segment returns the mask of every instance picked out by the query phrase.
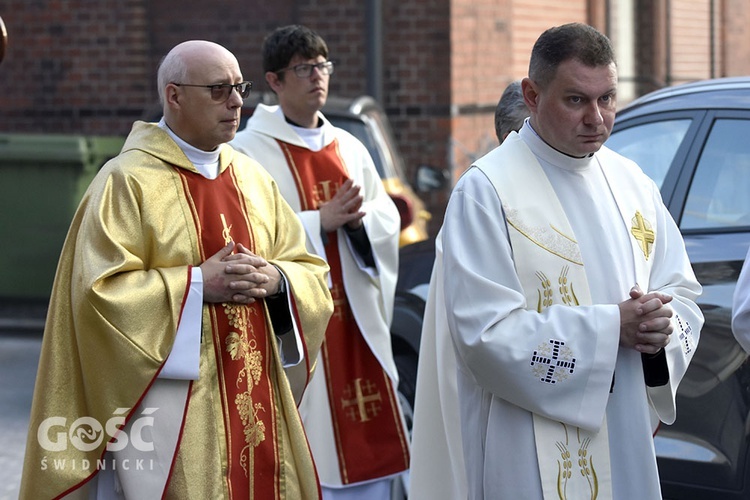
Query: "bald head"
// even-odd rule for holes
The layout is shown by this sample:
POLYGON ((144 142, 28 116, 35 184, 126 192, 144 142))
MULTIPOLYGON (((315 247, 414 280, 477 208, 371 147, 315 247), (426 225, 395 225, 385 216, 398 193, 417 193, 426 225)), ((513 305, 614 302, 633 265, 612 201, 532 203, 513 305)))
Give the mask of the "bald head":
POLYGON ((212 62, 239 66, 235 57, 231 52, 222 46, 211 41, 199 40, 190 40, 181 43, 174 47, 163 59, 158 69, 157 78, 159 100, 163 107, 165 103, 165 88, 170 82, 183 83, 188 83, 191 77, 200 78, 200 74, 204 72, 207 64, 212 62))
POLYGON ((235 86, 243 81, 237 58, 228 50, 214 42, 199 40, 184 42, 174 47, 164 58, 159 68, 157 78, 164 119, 171 130, 186 142, 202 150, 210 151, 233 138, 239 124, 240 110, 243 100, 235 86), (224 86, 228 93, 218 92, 218 98, 213 86, 224 86))

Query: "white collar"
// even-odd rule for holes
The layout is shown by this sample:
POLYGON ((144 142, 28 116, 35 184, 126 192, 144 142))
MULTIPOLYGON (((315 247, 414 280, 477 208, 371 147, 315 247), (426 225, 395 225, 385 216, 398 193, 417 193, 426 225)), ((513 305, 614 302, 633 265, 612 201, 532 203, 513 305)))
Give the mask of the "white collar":
POLYGON ((572 157, 555 149, 545 142, 532 127, 528 118, 519 132, 521 137, 535 155, 541 160, 556 167, 571 171, 580 171, 588 169, 594 164, 594 154, 581 158, 572 157))
POLYGON ((203 151, 191 145, 176 135, 166 123, 163 117, 157 125, 164 130, 165 130, 201 174, 208 179, 215 179, 218 175, 220 151, 221 148, 219 147, 212 151, 203 151))

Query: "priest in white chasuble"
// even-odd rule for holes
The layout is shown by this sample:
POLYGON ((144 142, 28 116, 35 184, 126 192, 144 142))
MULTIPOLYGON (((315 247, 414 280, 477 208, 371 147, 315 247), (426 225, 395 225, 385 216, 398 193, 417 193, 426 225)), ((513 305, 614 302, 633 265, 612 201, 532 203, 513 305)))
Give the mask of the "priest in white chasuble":
POLYGON ((236 58, 226 48, 208 41, 187 41, 174 47, 159 66, 158 79, 164 117, 160 123, 135 122, 121 153, 102 168, 87 191, 71 225, 59 263, 49 309, 34 396, 21 490, 21 498, 195 498, 316 499, 321 496, 316 471, 296 404, 308 381, 333 307, 326 279, 328 265, 305 249, 304 229, 270 177, 257 163, 225 144, 235 135, 243 98, 249 94, 250 83, 243 80, 236 58))
POLYGON ((668 424, 678 417, 674 396, 697 346, 703 317, 695 302, 701 291, 688 260, 681 234, 663 203, 657 186, 632 162, 604 147, 615 119, 617 71, 610 40, 590 26, 574 23, 549 29, 539 37, 532 52, 528 77, 522 81, 523 96, 531 114, 519 133, 511 133, 501 145, 476 162, 460 179, 451 196, 439 238, 422 339, 414 423, 411 494, 414 498, 527 499, 657 499, 661 497, 650 415, 652 411, 668 424))
POLYGON ((409 468, 409 439, 397 396, 398 375, 392 352, 390 332, 398 267, 399 213, 386 191, 366 147, 349 133, 332 125, 320 111, 327 99, 328 85, 334 69, 324 39, 307 27, 294 25, 276 28, 263 43, 263 64, 267 83, 278 96, 279 106, 258 105, 244 130, 239 131, 232 145, 257 161, 268 170, 305 227, 309 249, 326 260, 331 269, 329 283, 335 306, 320 355, 318 368, 299 406, 319 473, 324 499, 390 499, 391 482, 409 468))

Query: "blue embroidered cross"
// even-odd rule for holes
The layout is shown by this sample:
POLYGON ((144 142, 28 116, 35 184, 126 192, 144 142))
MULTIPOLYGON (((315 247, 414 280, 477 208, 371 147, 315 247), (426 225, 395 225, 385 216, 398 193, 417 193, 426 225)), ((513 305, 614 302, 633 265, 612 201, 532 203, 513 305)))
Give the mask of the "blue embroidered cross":
POLYGON ((549 351, 549 347, 542 345, 536 350, 535 350, 531 359, 531 366, 538 364, 543 365, 535 370, 537 373, 545 364, 547 368, 545 375, 540 379, 542 382, 554 384, 563 379, 574 372, 576 359, 571 356, 566 357, 561 355, 561 349, 566 343, 562 341, 550 339, 548 343, 552 345, 552 351, 550 355, 549 351))
POLYGON ((689 354, 692 350, 692 329, 690 325, 685 323, 682 318, 677 314, 676 317, 679 332, 679 339, 683 348, 684 354, 689 354))

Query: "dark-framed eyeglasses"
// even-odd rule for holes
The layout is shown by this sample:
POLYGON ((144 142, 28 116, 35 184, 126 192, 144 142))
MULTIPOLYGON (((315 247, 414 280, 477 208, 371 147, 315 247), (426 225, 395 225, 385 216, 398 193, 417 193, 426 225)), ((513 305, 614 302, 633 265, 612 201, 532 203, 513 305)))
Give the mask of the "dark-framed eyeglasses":
POLYGON ((252 81, 245 81, 235 84, 223 84, 203 85, 179 83, 171 82, 177 86, 206 88, 210 90, 212 100, 218 102, 224 102, 228 100, 231 94, 232 90, 236 90, 242 99, 246 99, 249 95, 252 88, 252 81))
POLYGON ((295 75, 300 78, 308 78, 312 75, 313 69, 317 69, 322 75, 331 75, 334 71, 334 61, 325 61, 315 64, 303 63, 276 71, 277 74, 283 72, 290 70, 293 70, 295 75))

